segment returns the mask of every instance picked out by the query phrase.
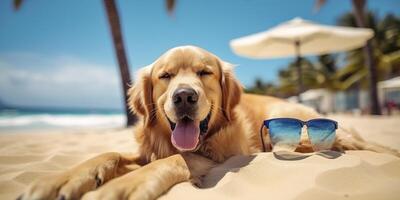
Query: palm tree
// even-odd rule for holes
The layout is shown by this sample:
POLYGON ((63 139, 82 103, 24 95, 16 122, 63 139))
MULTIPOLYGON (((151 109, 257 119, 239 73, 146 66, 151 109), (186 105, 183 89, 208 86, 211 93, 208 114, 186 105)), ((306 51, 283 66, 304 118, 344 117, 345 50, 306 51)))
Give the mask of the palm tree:
POLYGON ((316 65, 306 58, 301 58, 300 65, 302 69, 302 72, 300 76, 297 72, 298 65, 297 61, 290 62, 287 68, 279 70, 279 84, 280 82, 279 88, 287 94, 283 96, 290 95, 294 95, 299 82, 300 77, 303 84, 304 91, 306 90, 320 87, 326 79, 323 74, 320 70, 316 68, 316 65))
MULTIPOLYGON (((367 41, 367 42, 363 49, 365 57, 365 62, 368 68, 369 76, 369 81, 371 110, 371 114, 377 115, 381 115, 381 111, 378 100, 377 87, 377 79, 376 60, 374 59, 372 45, 371 46, 371 41, 367 41)), ((367 21, 365 19, 366 11, 365 13, 365 8, 366 0, 352 0, 353 7, 353 11, 356 18, 357 26, 360 27, 368 27, 367 21)))
POLYGON ((317 61, 314 64, 316 69, 321 77, 321 81, 319 83, 318 87, 321 88, 325 88, 332 91, 337 91, 342 89, 343 85, 343 83, 337 78, 338 69, 336 61, 337 57, 336 56, 331 54, 326 54, 328 55, 321 55, 317 57, 317 61))
POLYGON ((264 82, 261 78, 256 78, 254 81, 254 82, 253 86, 247 87, 243 90, 247 93, 250 93, 264 95, 268 95, 279 96, 278 91, 279 93, 277 86, 272 83, 268 82, 264 82))
POLYGON ((265 83, 261 80, 263 79, 257 78, 254 81, 254 85, 250 87, 245 88, 244 90, 246 93, 261 94, 261 95, 266 94, 266 90, 265 83))
MULTIPOLYGON (((352 88, 368 88, 368 68, 365 67, 363 49, 357 49, 346 53, 346 65, 341 68, 337 67, 335 55, 324 55, 318 56, 316 60, 312 62, 305 59, 302 61, 303 75, 302 81, 304 84, 305 89, 322 88, 326 88, 332 91, 345 90, 352 88)), ((378 80, 383 80, 400 74, 400 19, 395 16, 390 14, 385 16, 383 20, 379 20, 372 13, 368 13, 367 17, 368 23, 375 33, 375 35, 371 42, 374 52, 374 58, 377 63, 377 76, 378 80)), ((298 77, 294 67, 295 63, 291 63, 284 69, 280 70, 279 75, 279 85, 274 88, 278 88, 273 95, 284 97, 295 95, 295 90, 298 77)), ((356 26, 356 20, 353 13, 348 13, 338 18, 338 24, 344 26, 356 26)))
MULTIPOLYGON (((383 21, 376 17, 373 13, 369 12, 366 17, 366 19, 375 33, 375 37, 370 41, 373 48, 373 55, 376 62, 377 70, 376 76, 378 81, 387 79, 400 74, 400 43, 397 41, 400 41, 400 19, 390 14, 385 16, 383 21)), ((347 52, 346 57, 347 64, 337 72, 337 78, 343 81, 342 89, 346 89, 354 85, 358 85, 364 88, 368 88, 368 69, 365 68, 364 61, 365 55, 361 49, 351 51, 347 52)), ((356 26, 356 20, 353 13, 347 13, 340 17, 338 21, 338 24, 346 26, 356 26)))
MULTIPOLYGON (((129 70, 129 67, 126 55, 125 50, 122 33, 120 23, 118 11, 115 4, 115 0, 104 0, 103 2, 105 7, 112 36, 114 45, 115 52, 117 57, 121 79, 122 88, 123 88, 124 103, 124 107, 127 120, 127 126, 133 125, 137 120, 137 118, 135 114, 129 112, 128 103, 127 105, 128 99, 127 92, 131 83, 131 78, 129 70)), ((14 0, 14 7, 16 11, 21 7, 23 0, 14 0)))
POLYGON ((109 25, 112 35, 115 52, 117 57, 122 84, 124 99, 124 106, 127 119, 127 126, 133 125, 137 120, 137 116, 129 112, 128 101, 128 92, 130 84, 132 83, 130 74, 128 61, 126 56, 121 27, 119 17, 118 11, 114 0, 103 0, 108 19, 109 25))
POLYGON ((259 94, 264 94, 286 98, 287 97, 294 96, 298 94, 298 83, 301 81, 297 80, 301 77, 304 85, 304 89, 310 89, 324 87, 328 87, 331 78, 336 71, 336 67, 333 60, 330 55, 325 55, 317 58, 322 60, 315 63, 312 62, 306 58, 301 59, 300 63, 302 70, 302 75, 298 77, 298 70, 297 72, 298 64, 296 60, 288 64, 286 68, 279 70, 278 74, 279 78, 278 81, 278 85, 268 82, 264 83, 260 78, 255 79, 254 85, 246 89, 245 88, 245 92, 259 94))
MULTIPOLYGON (((369 81, 369 88, 371 108, 371 114, 380 115, 381 111, 378 100, 377 89, 376 61, 373 56, 373 51, 372 46, 370 41, 367 41, 366 45, 364 46, 363 51, 365 58, 364 62, 368 69, 369 81)), ((366 14, 365 10, 366 0, 352 0, 353 10, 354 15, 356 18, 356 23, 358 27, 368 27, 369 25, 365 18, 366 14)), ((327 1, 325 0, 316 0, 316 6, 317 10, 327 1)))
MULTIPOLYGON (((341 81, 337 75, 338 69, 336 63, 336 56, 332 55, 319 55, 316 60, 312 62, 306 58, 303 58, 301 62, 302 72, 302 81, 306 90, 308 89, 323 88, 333 91, 337 91, 343 88, 341 81)), ((264 83, 260 78, 255 79, 254 85, 244 90, 249 93, 264 94, 286 98, 292 96, 297 95, 298 78, 299 78, 297 71, 297 65, 296 61, 295 61, 288 64, 286 68, 280 70, 278 75, 279 77, 279 81, 278 85, 268 82, 264 83)))
MULTIPOLYGON (((136 114, 129 112, 127 91, 128 93, 129 86, 132 82, 130 74, 128 61, 126 56, 122 33, 118 11, 114 0, 103 0, 104 6, 106 11, 109 24, 113 40, 114 47, 118 62, 121 79, 121 82, 123 90, 124 100, 124 104, 125 112, 127 120, 127 126, 134 125, 137 120, 136 114)), ((175 8, 176 2, 175 0, 166 0, 166 8, 169 14, 173 13, 175 8)), ((14 6, 15 10, 18 10, 22 4, 23 0, 14 0, 14 6)))

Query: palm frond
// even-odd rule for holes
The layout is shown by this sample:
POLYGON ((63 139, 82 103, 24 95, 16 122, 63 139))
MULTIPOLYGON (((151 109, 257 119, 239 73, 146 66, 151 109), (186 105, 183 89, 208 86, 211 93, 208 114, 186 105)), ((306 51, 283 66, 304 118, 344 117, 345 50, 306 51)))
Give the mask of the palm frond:
POLYGON ((365 68, 353 74, 348 78, 340 83, 340 88, 343 90, 345 90, 349 88, 356 83, 361 81, 363 79, 368 75, 368 70, 365 68))
POLYGON ((166 8, 169 15, 172 15, 174 12, 176 5, 176 0, 166 0, 166 8))
POLYGON ((22 4, 23 0, 14 0, 13 3, 14 8, 15 10, 19 10, 22 4))

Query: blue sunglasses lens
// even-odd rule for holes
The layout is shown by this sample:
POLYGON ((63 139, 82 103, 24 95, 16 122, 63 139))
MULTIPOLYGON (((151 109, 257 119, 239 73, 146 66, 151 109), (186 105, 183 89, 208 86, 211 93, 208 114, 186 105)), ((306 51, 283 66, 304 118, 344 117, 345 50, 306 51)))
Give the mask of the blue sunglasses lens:
POLYGON ((269 128, 269 133, 273 150, 283 150, 294 151, 297 147, 299 143, 301 134, 302 124, 302 123, 297 120, 293 119, 275 119, 270 121, 269 120, 268 130, 269 128))
POLYGON ((314 119, 316 120, 311 120, 307 123, 307 127, 308 135, 314 149, 314 151, 326 150, 331 148, 335 140, 336 123, 333 121, 322 119, 314 119))

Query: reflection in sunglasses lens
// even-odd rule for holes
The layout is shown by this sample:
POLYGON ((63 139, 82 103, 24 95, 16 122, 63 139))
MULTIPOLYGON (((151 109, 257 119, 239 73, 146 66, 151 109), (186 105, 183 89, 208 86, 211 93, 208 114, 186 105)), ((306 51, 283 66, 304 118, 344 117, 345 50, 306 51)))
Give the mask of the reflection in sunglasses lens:
POLYGON ((307 124, 307 129, 310 141, 312 144, 314 151, 326 150, 331 148, 335 140, 335 136, 336 124, 333 122, 329 120, 321 119, 317 119, 315 120, 310 120, 307 124))
POLYGON ((300 140, 302 124, 298 121, 293 119, 278 119, 276 120, 271 120, 269 123, 269 132, 272 145, 274 151, 286 150, 287 151, 294 151, 297 147, 299 143, 300 140))

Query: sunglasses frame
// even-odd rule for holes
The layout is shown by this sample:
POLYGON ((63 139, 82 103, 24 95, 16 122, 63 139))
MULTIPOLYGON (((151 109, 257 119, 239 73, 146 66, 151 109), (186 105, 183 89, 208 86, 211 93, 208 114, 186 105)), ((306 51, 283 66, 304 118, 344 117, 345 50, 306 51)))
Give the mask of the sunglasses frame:
POLYGON ((303 121, 299 119, 293 118, 271 118, 273 119, 264 120, 260 129, 260 135, 263 148, 263 152, 266 152, 265 141, 264 143, 263 135, 263 131, 264 125, 268 130, 269 128, 269 124, 271 121, 278 120, 293 120, 298 122, 301 124, 301 128, 303 128, 305 126, 309 127, 308 126, 308 124, 313 121, 321 120, 328 121, 334 123, 335 127, 335 130, 339 129, 338 128, 338 122, 330 119, 322 118, 317 118, 306 121, 303 121))

